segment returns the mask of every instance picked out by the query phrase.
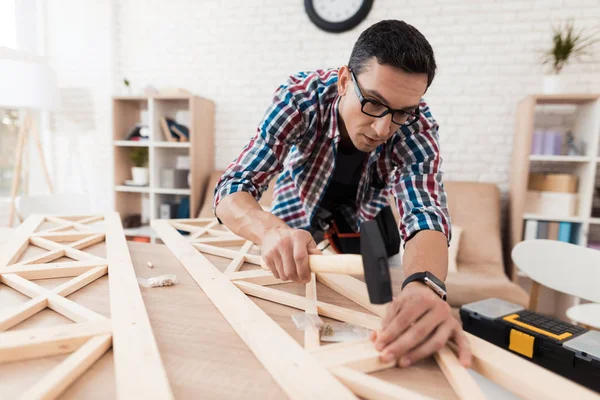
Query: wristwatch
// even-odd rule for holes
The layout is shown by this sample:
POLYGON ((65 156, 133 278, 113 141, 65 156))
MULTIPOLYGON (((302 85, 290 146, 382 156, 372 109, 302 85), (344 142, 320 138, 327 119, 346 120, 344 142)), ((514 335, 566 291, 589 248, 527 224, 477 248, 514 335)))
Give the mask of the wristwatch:
POLYGON ((422 282, 429 287, 445 301, 446 301, 447 297, 446 287, 445 284, 431 273, 429 272, 420 272, 411 275, 407 278, 405 280, 402 286, 402 290, 409 283, 414 281, 418 281, 422 282))

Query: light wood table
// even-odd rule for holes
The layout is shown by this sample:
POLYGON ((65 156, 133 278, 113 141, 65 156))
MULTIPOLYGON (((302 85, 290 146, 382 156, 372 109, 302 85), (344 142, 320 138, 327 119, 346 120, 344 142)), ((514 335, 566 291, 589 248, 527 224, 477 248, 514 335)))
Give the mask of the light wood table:
MULTIPOLYGON (((180 283, 171 287, 141 289, 151 323, 175 397, 179 399, 280 399, 286 396, 165 245, 128 242, 137 276, 144 278, 165 274, 176 274, 180 283), (149 260, 155 267, 151 269, 146 265, 149 260)), ((432 358, 405 369, 393 368, 373 375, 438 399, 456 399, 455 394, 432 358)), ((112 351, 109 351, 85 374, 63 393, 62 399, 114 399, 114 375, 112 351)), ((0 365, 0 397, 13 398, 29 385, 40 377, 65 356, 57 356, 41 359, 0 365)), ((68 297, 95 311, 108 316, 110 311, 105 276, 68 297)), ((252 299, 299 342, 303 341, 303 332, 297 330, 290 317, 297 310, 259 299, 252 299)), ((21 329, 35 326, 68 323, 67 319, 47 309, 12 329, 21 329)), ((361 308, 318 282, 318 296, 320 300, 359 310, 361 308)), ((26 297, 0 284, 0 307, 25 301, 26 297)), ((300 295, 304 295, 304 285, 287 284, 277 287, 300 295)), ((35 281, 45 287, 55 287, 65 279, 35 281)), ((217 257, 208 257, 214 262, 224 268, 228 261, 217 257)))

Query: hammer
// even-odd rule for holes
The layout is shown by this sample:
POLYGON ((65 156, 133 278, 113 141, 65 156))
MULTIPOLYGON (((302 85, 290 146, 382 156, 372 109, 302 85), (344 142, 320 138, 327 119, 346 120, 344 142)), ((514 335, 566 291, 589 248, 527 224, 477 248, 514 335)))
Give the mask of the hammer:
MULTIPOLYGON (((330 273, 356 275, 364 275, 371 304, 384 304, 392 300, 392 292, 388 258, 398 253, 400 245, 400 239, 397 227, 390 206, 381 210, 373 220, 362 223, 360 227, 360 254, 320 255, 308 255, 308 262, 311 272, 318 273, 330 273)), ((266 265, 262 264, 262 268, 269 269, 266 265)))

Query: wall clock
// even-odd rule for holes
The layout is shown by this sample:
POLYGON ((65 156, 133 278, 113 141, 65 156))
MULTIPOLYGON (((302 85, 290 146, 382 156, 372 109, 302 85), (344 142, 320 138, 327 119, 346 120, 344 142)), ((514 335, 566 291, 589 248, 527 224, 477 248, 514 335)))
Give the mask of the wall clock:
POLYGON ((338 33, 350 30, 356 26, 366 18, 372 7, 373 0, 305 0, 305 9, 311 21, 318 27, 324 31, 338 33))

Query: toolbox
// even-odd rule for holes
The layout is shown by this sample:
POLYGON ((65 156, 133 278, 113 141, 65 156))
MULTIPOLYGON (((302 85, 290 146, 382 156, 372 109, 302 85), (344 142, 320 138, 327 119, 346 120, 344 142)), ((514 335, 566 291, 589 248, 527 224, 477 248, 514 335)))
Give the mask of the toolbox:
POLYGON ((542 314, 527 310, 520 306, 494 298, 463 305, 459 311, 464 330, 502 348, 529 360, 543 367, 600 393, 600 332, 583 328, 542 314))

